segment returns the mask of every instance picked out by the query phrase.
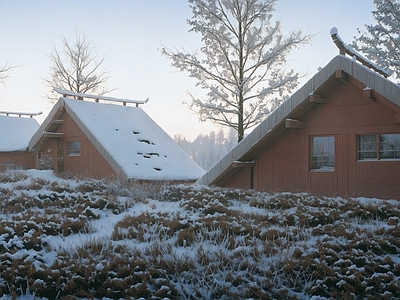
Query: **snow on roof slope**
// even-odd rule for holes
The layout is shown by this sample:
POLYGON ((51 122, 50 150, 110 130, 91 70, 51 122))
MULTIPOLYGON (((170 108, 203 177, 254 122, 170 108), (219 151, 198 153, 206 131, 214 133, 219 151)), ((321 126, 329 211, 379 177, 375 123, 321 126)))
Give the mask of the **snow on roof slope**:
POLYGON ((23 151, 27 149, 29 141, 33 135, 39 128, 39 123, 35 119, 31 118, 16 117, 6 116, 0 116, 0 152, 23 151))
MULTIPOLYGON (((178 146, 168 134, 160 127, 139 107, 133 107, 110 104, 97 103, 63 98, 67 112, 71 110, 87 130, 84 130, 88 136, 90 134, 105 150, 122 169, 128 178, 150 180, 196 180, 204 174, 204 170, 194 162, 184 150, 178 146)), ((74 118, 73 114, 69 114, 74 118)))

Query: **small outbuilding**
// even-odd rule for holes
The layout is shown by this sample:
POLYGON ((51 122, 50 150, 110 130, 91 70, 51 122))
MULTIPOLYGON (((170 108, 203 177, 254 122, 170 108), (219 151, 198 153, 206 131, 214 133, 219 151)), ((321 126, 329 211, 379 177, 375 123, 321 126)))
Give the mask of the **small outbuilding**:
POLYGON ((385 199, 400 199, 400 89, 399 85, 385 78, 384 73, 380 72, 343 55, 338 55, 264 120, 233 149, 196 182, 201 184, 235 188, 252 188, 260 191, 277 192, 309 192, 316 195, 352 197, 356 196, 375 197, 385 199))
POLYGON ((40 114, 40 113, 29 114, 29 113, 10 112, 0 111, 0 172, 7 170, 14 170, 27 169, 35 167, 35 155, 28 151, 28 147, 29 141, 32 136, 39 128, 39 124, 32 116, 40 114))
POLYGON ((177 145, 170 136, 149 117, 135 101, 82 94, 78 95, 65 91, 57 91, 64 94, 55 105, 36 133, 32 137, 29 143, 29 150, 36 155, 36 165, 41 168, 53 169, 57 173, 67 173, 95 178, 117 178, 137 180, 178 181, 195 181, 204 174, 204 170, 193 161, 186 152, 177 145), (96 98, 97 102, 93 102, 73 99, 76 95, 78 99, 87 97, 96 98), (109 103, 97 103, 100 98, 109 103), (125 105, 129 103, 136 103, 136 106, 125 105), (123 102, 124 105, 114 103, 116 101, 123 102))

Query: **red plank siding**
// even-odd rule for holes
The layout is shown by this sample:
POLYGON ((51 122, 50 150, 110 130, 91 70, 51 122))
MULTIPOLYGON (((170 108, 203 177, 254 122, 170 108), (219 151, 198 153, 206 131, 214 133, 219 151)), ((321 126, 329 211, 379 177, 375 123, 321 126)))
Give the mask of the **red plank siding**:
MULTIPOLYGON (((327 92, 322 96, 327 99, 327 104, 321 104, 302 119, 307 126, 303 129, 287 129, 287 132, 271 143, 264 146, 255 157, 255 189, 274 192, 279 191, 305 191, 320 195, 361 196, 400 199, 400 161, 357 161, 357 135, 365 134, 400 133, 400 124, 397 124, 397 112, 378 100, 374 101, 363 97, 363 90, 351 83, 347 83, 327 92), (331 172, 310 171, 310 137, 321 136, 335 136, 335 169, 331 172)), ((242 173, 228 180, 227 186, 239 186, 242 180, 246 180, 242 173)))

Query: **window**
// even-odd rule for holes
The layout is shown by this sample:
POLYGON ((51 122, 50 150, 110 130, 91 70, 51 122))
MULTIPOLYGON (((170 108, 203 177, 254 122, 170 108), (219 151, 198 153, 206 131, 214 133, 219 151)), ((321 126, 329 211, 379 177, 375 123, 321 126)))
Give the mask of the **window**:
POLYGON ((11 162, 12 163, 8 163, 4 164, 6 165, 6 170, 14 170, 15 168, 15 163, 11 162))
POLYGON ((381 135, 380 136, 380 147, 379 158, 382 159, 400 159, 400 134, 383 134, 381 135))
POLYGON ((396 159, 400 159, 400 134, 382 134, 378 135, 358 135, 358 160, 381 160, 396 159))
POLYGON ((80 156, 80 142, 78 141, 75 141, 71 142, 67 142, 67 156, 80 156))
POLYGON ((333 135, 328 137, 313 137, 311 141, 311 166, 312 170, 321 170, 334 171, 334 150, 335 146, 334 143, 334 139, 333 135))
POLYGON ((378 140, 376 135, 362 135, 358 137, 358 159, 361 160, 372 160, 377 159, 378 140))

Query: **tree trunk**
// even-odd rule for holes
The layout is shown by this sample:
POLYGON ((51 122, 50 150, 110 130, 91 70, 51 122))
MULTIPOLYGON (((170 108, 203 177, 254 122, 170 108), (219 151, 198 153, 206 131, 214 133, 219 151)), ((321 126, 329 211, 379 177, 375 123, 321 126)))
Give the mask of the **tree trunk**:
POLYGON ((239 91, 238 99, 239 103, 238 104, 238 144, 244 137, 244 109, 243 92, 244 70, 244 65, 243 50, 244 42, 242 18, 240 17, 238 20, 238 31, 239 53, 239 72, 238 93, 239 91))
POLYGON ((240 94, 239 99, 239 106, 238 123, 238 143, 244 138, 244 134, 243 117, 243 96, 244 95, 240 94))

